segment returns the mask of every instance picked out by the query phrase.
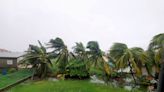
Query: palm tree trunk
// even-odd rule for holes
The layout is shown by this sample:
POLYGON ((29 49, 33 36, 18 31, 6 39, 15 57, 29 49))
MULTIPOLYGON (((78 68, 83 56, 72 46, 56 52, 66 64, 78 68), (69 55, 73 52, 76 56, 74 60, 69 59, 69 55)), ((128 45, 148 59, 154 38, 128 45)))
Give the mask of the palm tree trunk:
POLYGON ((158 91, 156 92, 164 92, 164 86, 163 88, 164 82, 164 63, 162 63, 161 70, 160 71, 158 84, 158 90, 157 88, 158 91))
POLYGON ((36 70, 35 68, 32 68, 32 72, 33 72, 31 79, 32 80, 34 80, 34 78, 36 70))
POLYGON ((164 86, 163 88, 164 82, 164 53, 162 53, 162 61, 163 59, 161 66, 159 77, 158 85, 157 92, 164 92, 164 86))
POLYGON ((130 67, 130 71, 134 81, 134 82, 136 86, 136 81, 132 68, 130 61, 128 65, 130 67))

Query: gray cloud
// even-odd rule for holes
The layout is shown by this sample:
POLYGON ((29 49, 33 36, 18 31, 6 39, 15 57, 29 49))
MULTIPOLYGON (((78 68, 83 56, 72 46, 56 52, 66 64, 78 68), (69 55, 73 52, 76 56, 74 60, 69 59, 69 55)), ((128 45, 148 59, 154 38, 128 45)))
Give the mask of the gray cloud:
POLYGON ((26 50, 29 44, 37 44, 37 40, 41 40, 44 43, 49 41, 49 39, 61 36, 70 49, 75 43, 80 41, 86 44, 89 40, 95 40, 99 42, 102 49, 107 51, 114 42, 121 42, 126 43, 129 47, 138 46, 146 49, 152 37, 157 34, 164 32, 164 5, 164 1, 160 0, 0 0, 0 48, 5 48, 14 51, 22 51, 26 50))

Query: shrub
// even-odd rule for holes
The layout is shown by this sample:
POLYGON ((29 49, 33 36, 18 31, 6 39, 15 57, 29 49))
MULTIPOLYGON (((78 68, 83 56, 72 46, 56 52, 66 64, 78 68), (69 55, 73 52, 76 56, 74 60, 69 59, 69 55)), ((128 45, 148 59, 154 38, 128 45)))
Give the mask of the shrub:
POLYGON ((67 74, 66 75, 71 78, 79 78, 80 79, 85 78, 89 78, 89 74, 87 68, 86 69, 86 64, 82 62, 75 60, 71 60, 69 65, 67 67, 67 74))

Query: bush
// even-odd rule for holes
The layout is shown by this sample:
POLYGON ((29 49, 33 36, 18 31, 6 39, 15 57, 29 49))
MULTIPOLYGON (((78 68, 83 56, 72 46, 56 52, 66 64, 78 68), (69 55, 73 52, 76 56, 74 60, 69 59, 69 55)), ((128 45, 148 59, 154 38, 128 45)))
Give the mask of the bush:
MULTIPOLYGON (((7 70, 7 74, 16 72, 18 70, 15 68, 8 68, 7 70)), ((0 69, 0 74, 2 74, 2 70, 4 69, 0 69)))
POLYGON ((17 69, 15 68, 9 68, 8 71, 8 73, 13 73, 17 71, 17 69))
POLYGON ((103 71, 98 69, 94 67, 91 67, 89 73, 91 74, 89 75, 93 75, 102 76, 103 75, 103 71))
POLYGON ((71 60, 69 65, 67 67, 67 75, 66 73, 67 77, 73 78, 77 78, 81 79, 85 78, 89 78, 89 74, 87 68, 86 69, 86 64, 82 62, 75 60, 71 60))

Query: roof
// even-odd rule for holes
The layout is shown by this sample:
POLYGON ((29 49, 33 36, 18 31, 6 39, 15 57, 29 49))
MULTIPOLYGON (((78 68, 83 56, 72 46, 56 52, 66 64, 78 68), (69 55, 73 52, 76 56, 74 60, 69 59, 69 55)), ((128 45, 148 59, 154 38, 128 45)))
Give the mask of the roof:
POLYGON ((0 52, 11 52, 5 49, 1 49, 0 47, 0 52))
POLYGON ((0 58, 16 58, 20 57, 26 53, 22 52, 0 52, 0 58))

